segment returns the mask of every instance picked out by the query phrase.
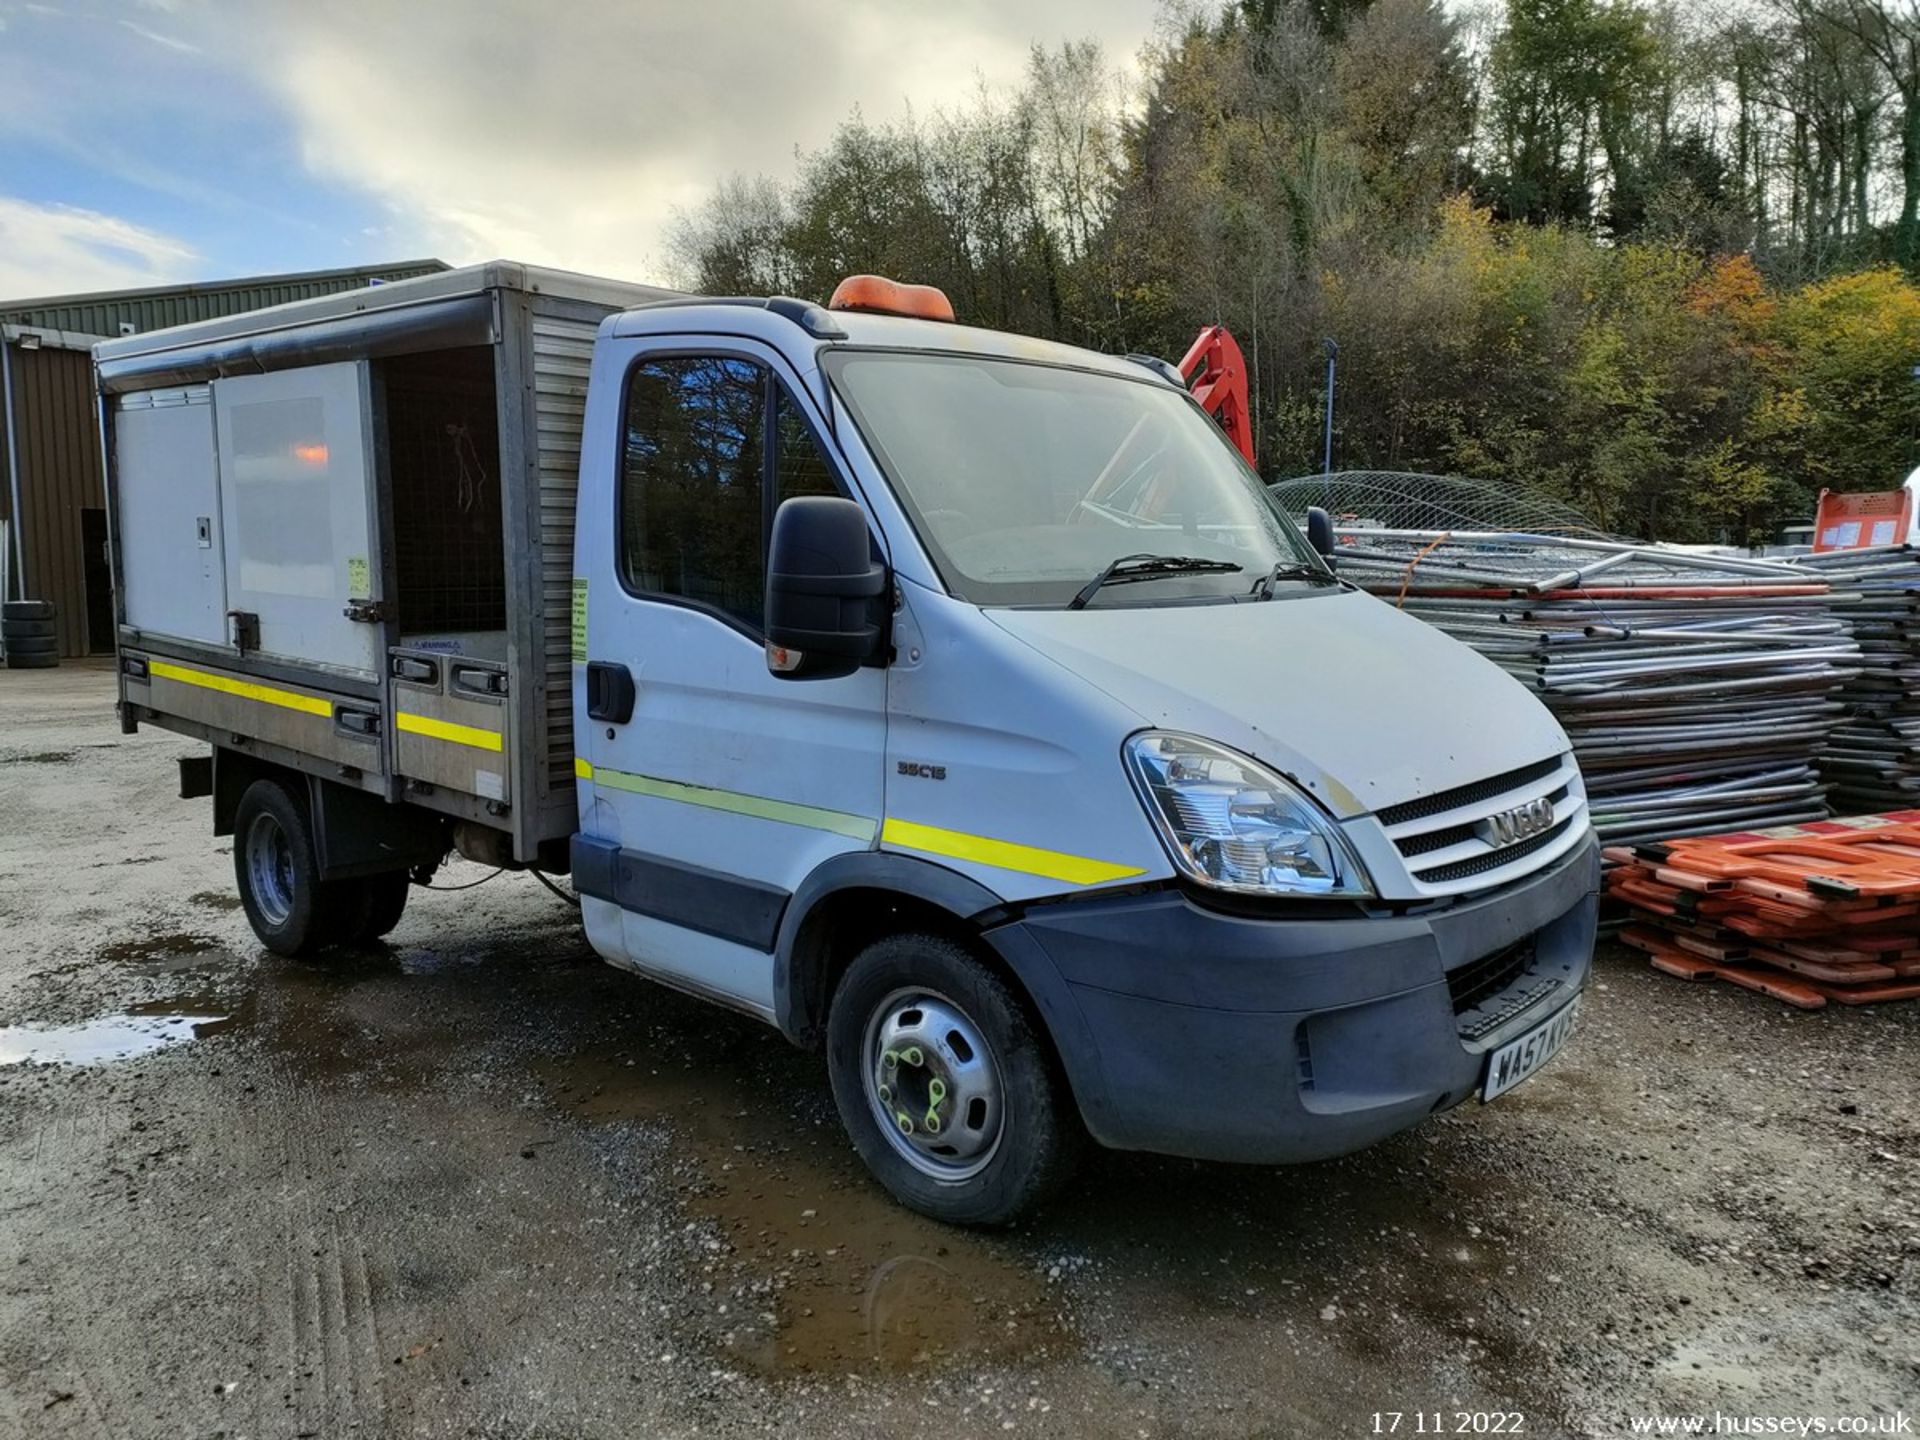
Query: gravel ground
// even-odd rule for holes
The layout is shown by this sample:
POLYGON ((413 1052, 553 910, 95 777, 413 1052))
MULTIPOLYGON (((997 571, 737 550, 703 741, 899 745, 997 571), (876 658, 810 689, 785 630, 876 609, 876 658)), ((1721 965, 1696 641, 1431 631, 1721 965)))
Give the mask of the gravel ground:
MULTIPOLYGON (((118 735, 106 669, 0 674, 0 1436, 110 1436, 1134 1435, 1369 1435, 1380 1411, 1456 1429, 1456 1411, 1520 1414, 1529 1435, 1617 1435, 1643 1413, 1893 1417, 1920 1393, 1920 1005, 1794 1013, 1755 996, 1658 977, 1618 950, 1603 952, 1577 1039, 1545 1073, 1491 1107, 1470 1106, 1355 1158, 1283 1171, 1102 1154, 1048 1213, 1005 1235, 948 1231, 896 1209, 863 1178, 835 1124, 821 1066, 757 1025, 614 972, 591 956, 565 907, 524 876, 414 899, 390 946, 319 965, 281 963, 255 945, 233 898, 230 846, 210 837, 207 804, 173 799, 177 737, 118 735)), ((439 880, 462 885, 487 873, 462 863, 439 880)))

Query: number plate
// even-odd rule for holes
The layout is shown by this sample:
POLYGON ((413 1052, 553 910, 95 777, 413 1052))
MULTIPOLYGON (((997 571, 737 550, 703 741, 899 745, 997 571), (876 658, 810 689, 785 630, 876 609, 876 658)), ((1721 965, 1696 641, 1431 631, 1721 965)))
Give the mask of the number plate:
POLYGON ((1494 1051, 1489 1057, 1481 1098, 1483 1102, 1489 1102, 1511 1089, 1543 1067, 1563 1046, 1573 1028, 1579 1003, 1577 998, 1537 1027, 1494 1051))

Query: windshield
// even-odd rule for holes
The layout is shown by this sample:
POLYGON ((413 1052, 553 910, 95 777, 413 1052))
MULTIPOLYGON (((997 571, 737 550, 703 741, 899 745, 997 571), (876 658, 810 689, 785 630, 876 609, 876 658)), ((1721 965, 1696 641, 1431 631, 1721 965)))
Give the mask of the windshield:
POLYGON ((1217 427, 1189 399, 1162 384, 1010 360, 936 354, 841 350, 826 356, 828 374, 900 497, 952 593, 978 604, 1067 606, 1090 580, 1122 557, 1147 556, 1217 563, 1162 567, 1130 584, 1099 589, 1095 607, 1157 604, 1179 599, 1239 597, 1280 566, 1325 573, 1315 554, 1217 427))

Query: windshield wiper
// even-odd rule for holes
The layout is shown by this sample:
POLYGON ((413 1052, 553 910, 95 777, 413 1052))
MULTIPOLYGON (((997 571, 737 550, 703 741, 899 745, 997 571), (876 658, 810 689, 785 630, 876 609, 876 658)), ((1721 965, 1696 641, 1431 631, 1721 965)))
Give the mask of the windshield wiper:
POLYGON ((1084 608, 1097 592, 1107 584, 1149 580, 1182 573, 1216 573, 1239 572, 1245 568, 1237 563, 1194 557, 1157 555, 1141 553, 1120 557, 1109 564, 1076 593, 1066 608, 1073 610, 1084 608))
POLYGON ((1273 597, 1275 585, 1284 580, 1299 580, 1314 584, 1338 584, 1337 578, 1319 566, 1304 562, 1283 561, 1276 564, 1270 572, 1256 581, 1248 593, 1256 595, 1263 600, 1269 600, 1273 597))

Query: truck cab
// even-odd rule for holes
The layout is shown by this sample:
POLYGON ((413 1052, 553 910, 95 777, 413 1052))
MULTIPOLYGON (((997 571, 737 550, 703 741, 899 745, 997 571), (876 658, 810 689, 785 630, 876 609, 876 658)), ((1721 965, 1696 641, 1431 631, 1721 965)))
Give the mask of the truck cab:
POLYGON ((579 826, 571 863, 591 943, 612 962, 757 1015, 800 1043, 822 1045, 840 1113, 867 1164, 905 1203, 951 1220, 1005 1220, 1059 1182, 1082 1130, 1106 1145, 1263 1163, 1320 1159, 1368 1144, 1477 1093, 1497 1094, 1564 1039, 1593 945, 1598 865, 1578 771, 1556 721, 1508 675, 1463 645, 1340 582, 1191 397, 1154 367, 953 323, 937 297, 869 280, 829 310, 785 302, 672 302, 610 316, 597 337, 582 448, 575 572, 579 826))
POLYGON ((1349 586, 1168 366, 959 325, 939 292, 857 276, 831 302, 691 297, 502 262, 97 346, 115 563, 122 726, 159 725, 206 741, 207 754, 182 764, 182 795, 212 797, 215 833, 232 835, 237 890, 265 947, 291 957, 378 939, 447 853, 571 879, 590 944, 611 963, 735 1009, 820 1052, 847 1134, 877 1178, 906 1205, 950 1222, 1004 1223, 1063 1184, 1085 1142, 1204 1158, 1291 1164, 1356 1150, 1474 1097, 1492 1101, 1541 1068, 1567 1039, 1594 945, 1599 860, 1570 743, 1544 706, 1503 670, 1440 632, 1349 586))

